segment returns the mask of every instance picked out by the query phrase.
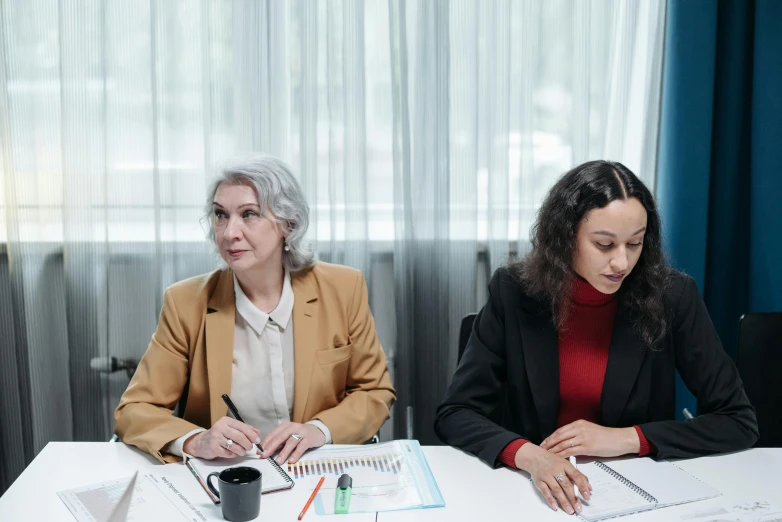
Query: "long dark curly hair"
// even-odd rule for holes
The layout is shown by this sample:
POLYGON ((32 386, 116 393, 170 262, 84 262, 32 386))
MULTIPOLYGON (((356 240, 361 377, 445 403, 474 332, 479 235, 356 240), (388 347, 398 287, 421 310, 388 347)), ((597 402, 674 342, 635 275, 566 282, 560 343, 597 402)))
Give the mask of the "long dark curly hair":
POLYGON ((527 256, 510 264, 509 269, 514 278, 532 295, 551 304, 555 326, 561 329, 565 324, 568 300, 576 274, 572 268, 579 224, 590 210, 607 206, 613 200, 636 198, 647 211, 647 222, 642 251, 637 263, 620 288, 619 302, 631 310, 635 325, 646 346, 652 349, 666 334, 670 327, 670 319, 665 307, 664 294, 671 272, 662 254, 660 218, 651 192, 636 175, 620 163, 600 160, 585 163, 570 170, 555 184, 546 197, 530 232, 532 249, 527 256))

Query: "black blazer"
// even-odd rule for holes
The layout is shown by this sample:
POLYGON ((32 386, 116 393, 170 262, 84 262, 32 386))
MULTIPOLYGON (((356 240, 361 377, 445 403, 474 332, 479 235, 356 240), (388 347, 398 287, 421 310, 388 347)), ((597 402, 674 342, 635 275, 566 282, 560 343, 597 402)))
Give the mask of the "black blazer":
MULTIPOLYGON (((618 304, 601 399, 602 426, 627 427, 639 425, 647 439, 657 447, 656 458, 691 457, 748 448, 758 439, 758 430, 755 412, 748 400, 735 365, 723 350, 703 301, 692 278, 675 272, 665 294, 666 304, 673 315, 672 330, 655 350, 646 349, 634 328, 629 310, 618 304), (675 421, 675 381, 676 369, 697 398, 699 416, 689 421, 675 421)), ((499 268, 489 284, 489 299, 475 320, 472 333, 444 400, 437 410, 434 429, 442 441, 474 455, 492 466, 498 466, 498 454, 510 442, 520 436, 538 444, 555 430, 559 404, 558 333, 553 323, 550 305, 529 296, 505 268, 499 268)))

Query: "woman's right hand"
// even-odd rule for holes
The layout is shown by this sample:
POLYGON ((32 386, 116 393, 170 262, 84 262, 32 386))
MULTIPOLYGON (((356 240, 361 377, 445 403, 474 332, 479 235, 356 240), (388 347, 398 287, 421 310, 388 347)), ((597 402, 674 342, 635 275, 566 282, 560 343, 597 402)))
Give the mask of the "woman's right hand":
POLYGON ((245 455, 247 450, 251 449, 255 443, 260 443, 260 431, 255 428, 230 417, 225 416, 220 419, 208 430, 196 434, 185 441, 183 448, 183 452, 191 456, 210 460, 218 457, 231 458, 245 455), (228 440, 232 440, 231 445, 227 444, 228 440))
POLYGON ((578 486, 583 499, 588 501, 591 496, 591 487, 587 478, 568 461, 560 456, 551 453, 528 441, 517 452, 514 459, 517 468, 527 471, 530 475, 535 485, 553 510, 557 510, 557 503, 569 514, 582 511, 582 505, 576 496, 572 482, 578 486), (561 480, 556 479, 559 475, 561 480))

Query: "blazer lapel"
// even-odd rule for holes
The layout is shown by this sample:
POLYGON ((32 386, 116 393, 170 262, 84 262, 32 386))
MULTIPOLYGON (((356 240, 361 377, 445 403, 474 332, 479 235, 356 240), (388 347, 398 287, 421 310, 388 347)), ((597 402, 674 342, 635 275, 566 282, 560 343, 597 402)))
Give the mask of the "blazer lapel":
POLYGON ((518 310, 518 315, 520 323, 523 352, 534 403, 540 421, 541 437, 544 438, 555 430, 559 404, 559 380, 558 335, 552 321, 552 313, 549 309, 529 310, 518 310))
POLYGON ((227 414, 227 407, 221 397, 224 394, 230 393, 232 374, 232 362, 234 338, 235 312, 235 299, 233 283, 233 274, 231 270, 224 270, 208 303, 206 319, 206 348, 210 404, 211 425, 227 414))
POLYGON ((635 331, 629 312, 620 303, 617 310, 611 341, 608 361, 601 398, 602 424, 608 427, 613 427, 617 425, 635 383, 646 353, 643 342, 635 331))
POLYGON ((293 317, 294 339, 294 393, 293 422, 301 423, 306 421, 305 416, 314 362, 318 336, 318 295, 313 283, 313 277, 310 270, 303 273, 291 273, 291 283, 294 296, 293 317))

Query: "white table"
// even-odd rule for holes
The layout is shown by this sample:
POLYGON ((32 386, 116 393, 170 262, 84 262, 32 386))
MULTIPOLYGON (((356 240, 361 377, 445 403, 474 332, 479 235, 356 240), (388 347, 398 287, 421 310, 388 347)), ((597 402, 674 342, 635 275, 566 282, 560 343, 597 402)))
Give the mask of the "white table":
MULTIPOLYGON (((57 492, 128 476, 139 470, 139 477, 144 472, 162 473, 164 466, 151 456, 120 442, 83 442, 50 442, 17 479, 0 499, 0 521, 55 521, 74 522, 75 520, 58 496, 57 492)), ((260 520, 266 522, 295 521, 312 490, 295 487, 289 491, 262 495, 260 520)), ((376 513, 322 517, 316 516, 315 509, 311 505, 303 522, 316 520, 342 522, 376 522, 376 513)), ((185 483, 195 495, 202 494, 205 506, 212 504, 194 479, 190 478, 185 483)))
MULTIPOLYGON (((511 520, 555 521, 576 520, 562 511, 554 512, 543 501, 530 482, 528 473, 504 469, 492 469, 476 458, 449 447, 425 447, 424 452, 446 503, 446 508, 378 513, 378 522, 459 522, 476 521, 485 522, 511 520)), ((680 514, 722 503, 729 499, 764 499, 772 501, 778 498, 780 484, 779 471, 782 467, 782 449, 753 449, 738 453, 679 461, 677 465, 721 492, 722 497, 691 504, 662 509, 614 519, 620 521, 645 521, 678 520, 680 514)))
MULTIPOLYGON (((446 508, 379 513, 359 514, 334 518, 318 517, 311 507, 304 520, 351 522, 479 521, 484 522, 504 520, 566 520, 564 512, 553 512, 538 496, 525 473, 502 469, 491 469, 477 459, 452 448, 435 446, 423 449, 446 503, 446 508)), ((0 499, 0 521, 44 520, 73 522, 73 518, 55 492, 130 475, 136 471, 161 473, 162 466, 152 457, 121 443, 76 443, 54 442, 48 444, 0 499)), ((782 469, 782 449, 755 449, 744 452, 677 462, 679 466, 723 493, 724 497, 696 503, 700 509, 718 504, 728 498, 776 499, 779 489, 778 470, 782 469)), ((260 521, 294 521, 310 492, 303 488, 263 496, 260 521)), ((619 519, 625 521, 677 520, 679 514, 693 510, 694 503, 640 514, 619 519)), ((192 480, 193 488, 201 488, 192 480)))

